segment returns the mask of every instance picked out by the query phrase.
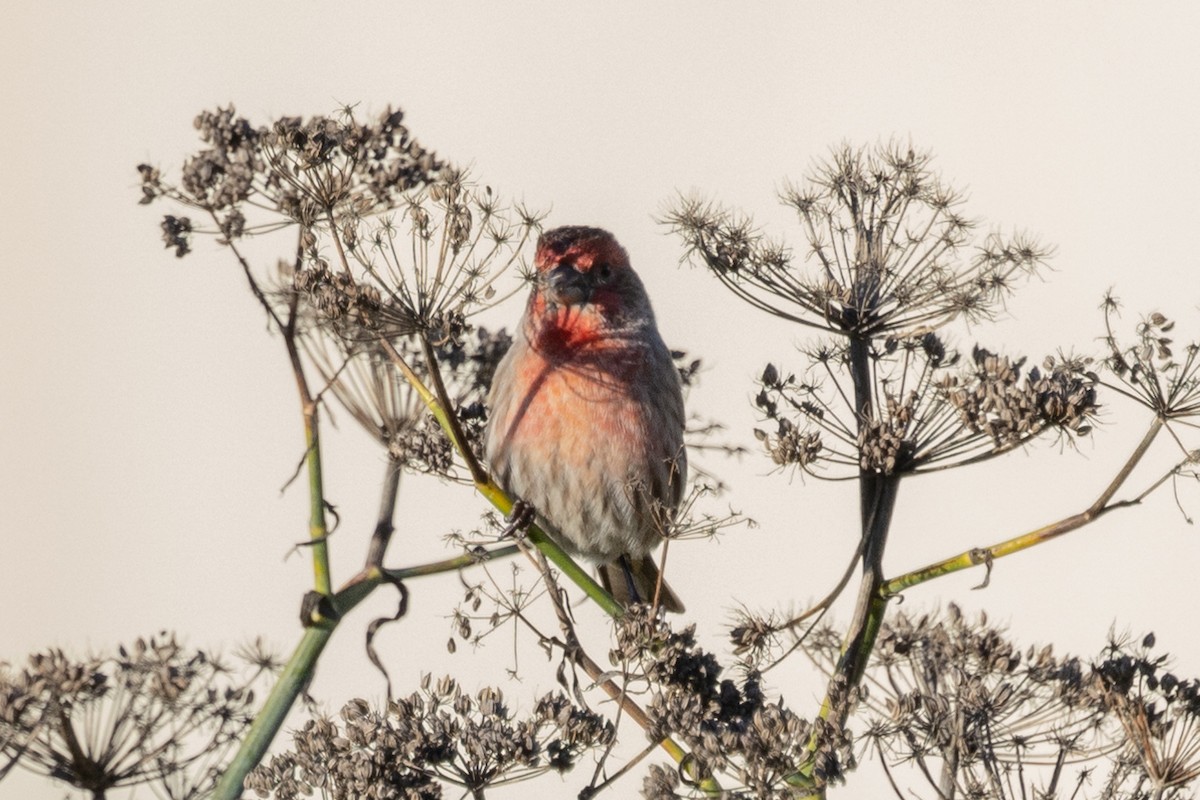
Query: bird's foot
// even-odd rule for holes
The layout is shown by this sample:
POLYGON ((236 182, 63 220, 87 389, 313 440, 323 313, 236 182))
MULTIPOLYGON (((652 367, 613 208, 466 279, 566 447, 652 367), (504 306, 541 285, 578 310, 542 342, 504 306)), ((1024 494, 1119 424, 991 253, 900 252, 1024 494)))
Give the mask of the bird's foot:
POLYGON ((505 528, 501 531, 500 538, 523 538, 526 532, 536 517, 536 509, 531 505, 518 499, 514 502, 512 510, 506 521, 505 528))

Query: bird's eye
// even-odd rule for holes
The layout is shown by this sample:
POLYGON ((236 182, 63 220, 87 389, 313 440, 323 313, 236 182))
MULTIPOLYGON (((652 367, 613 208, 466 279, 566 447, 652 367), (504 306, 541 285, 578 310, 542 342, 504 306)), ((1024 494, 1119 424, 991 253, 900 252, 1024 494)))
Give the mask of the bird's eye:
POLYGON ((603 262, 592 268, 592 273, 595 277, 595 282, 599 284, 605 284, 612 278, 612 268, 608 263, 603 262))

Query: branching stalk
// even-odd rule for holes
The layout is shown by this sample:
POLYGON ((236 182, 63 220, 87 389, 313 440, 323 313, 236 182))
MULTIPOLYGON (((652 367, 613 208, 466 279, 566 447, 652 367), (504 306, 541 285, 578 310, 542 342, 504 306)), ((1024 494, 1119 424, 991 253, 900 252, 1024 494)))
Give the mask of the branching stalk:
MULTIPOLYGON (((627 692, 606 676, 605 672, 587 653, 579 642, 569 615, 561 600, 560 589, 552 576, 546 561, 546 552, 540 552, 538 563, 565 640, 568 657, 575 663, 580 665, 597 686, 603 690, 620 708, 644 730, 649 730, 653 723, 643 709, 628 696, 627 692)), ((659 744, 675 762, 687 769, 687 751, 670 737, 666 737, 659 744)), ((707 794, 718 795, 722 792, 719 784, 712 776, 698 779, 698 786, 707 794)))
POLYGON ((213 793, 213 800, 237 800, 242 796, 243 782, 246 776, 262 759, 295 701, 310 681, 320 655, 332 635, 336 621, 326 625, 308 627, 242 742, 234 758, 222 775, 213 793))
POLYGON ((386 464, 383 495, 381 501, 379 514, 365 563, 366 567, 381 566, 387 547, 394 532, 393 515, 398 494, 401 471, 401 465, 395 459, 389 458, 386 464))
POLYGON ((1111 511, 1137 504, 1148 492, 1161 485, 1162 480, 1158 481, 1146 492, 1131 500, 1113 503, 1112 499, 1144 456, 1164 425, 1164 420, 1157 416, 1151 423, 1142 439, 1114 478, 1095 501, 1085 510, 1029 532, 988 547, 975 548, 886 581, 880 588, 880 594, 885 598, 890 598, 911 587, 951 573, 982 565, 990 566, 995 560, 1042 544, 1093 522, 1111 511))
POLYGON ((308 627, 242 742, 237 753, 225 771, 213 794, 213 800, 236 800, 240 798, 245 777, 262 759, 295 701, 311 678, 320 655, 341 618, 361 602, 379 585, 412 578, 455 571, 478 564, 487 559, 506 557, 520 552, 517 545, 508 545, 487 552, 486 557, 471 554, 401 569, 384 570, 376 566, 366 569, 354 577, 333 596, 332 604, 337 613, 336 618, 321 618, 318 624, 308 627))
MULTIPOLYGON (((821 711, 822 718, 828 719, 840 695, 856 686, 861 679, 874 644, 887 601, 880 602, 879 588, 883 581, 883 559, 890 524, 899 486, 899 477, 860 468, 860 508, 862 523, 862 552, 863 574, 856 608, 844 642, 842 656, 836 668, 821 711), (834 686, 836 682, 845 682, 841 689, 834 686)), ((870 343, 867 339, 852 337, 849 348, 851 377, 854 385, 855 409, 861 436, 873 413, 874 388, 871 373, 870 343)), ((840 726, 845 718, 838 718, 833 721, 840 726)))
MULTIPOLYGON (((270 318, 281 330, 299 395, 305 430, 306 459, 309 481, 310 505, 309 530, 314 573, 314 590, 325 597, 332 593, 332 583, 326 539, 328 535, 320 457, 319 420, 319 408, 308 385, 297 341, 298 296, 293 293, 290 298, 286 322, 281 319, 254 278, 249 263, 232 241, 227 244, 240 265, 254 295, 270 318)), ((213 221, 219 225, 216 215, 210 211, 213 221)))

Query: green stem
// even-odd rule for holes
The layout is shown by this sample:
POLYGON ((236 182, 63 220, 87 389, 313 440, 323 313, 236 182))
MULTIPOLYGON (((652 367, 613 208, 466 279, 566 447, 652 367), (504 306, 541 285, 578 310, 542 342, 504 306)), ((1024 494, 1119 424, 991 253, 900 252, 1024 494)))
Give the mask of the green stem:
POLYGON ((1113 503, 1112 499, 1132 473, 1164 426, 1164 420, 1157 416, 1151 423, 1142 439, 1113 479, 1094 502, 1086 510, 1021 535, 987 547, 975 548, 888 580, 880 588, 880 594, 885 598, 894 596, 913 586, 962 570, 982 565, 989 565, 996 560, 1044 543, 1091 523, 1113 510, 1135 504, 1156 487, 1157 483, 1140 496, 1128 501, 1113 503))
POLYGON ((309 388, 297 342, 298 295, 293 293, 290 300, 288 317, 283 331, 285 343, 301 403, 305 434, 306 458, 309 482, 310 515, 309 528, 314 574, 314 590, 323 597, 332 594, 332 582, 327 541, 328 532, 325 517, 325 504, 321 460, 319 427, 319 407, 309 388))
MULTIPOLYGON (((319 657, 341 618, 366 598, 376 587, 386 581, 380 568, 369 568, 354 578, 331 599, 338 614, 336 619, 322 618, 320 624, 307 628, 303 636, 242 742, 237 753, 224 772, 213 794, 213 800, 235 800, 240 797, 245 776, 261 761, 295 701, 312 675, 319 657)), ((401 569, 385 570, 390 577, 401 580, 453 571, 477 564, 484 560, 474 554, 457 557, 401 569)), ((488 558, 498 558, 518 553, 518 545, 509 545, 489 551, 488 558)))
POLYGON ((262 759, 298 695, 302 692, 312 675, 317 661, 334 630, 334 624, 308 628, 243 740, 236 755, 224 772, 213 793, 213 800, 236 800, 242 796, 244 778, 262 759))
POLYGON ((519 545, 511 544, 488 550, 485 555, 468 554, 410 567, 394 569, 385 569, 372 565, 362 571, 343 586, 333 598, 334 606, 342 616, 358 604, 378 586, 383 583, 393 584, 398 581, 456 571, 489 561, 514 555, 520 552, 519 545))
POLYGON ((325 512, 318 418, 318 411, 315 403, 310 402, 306 404, 304 415, 310 502, 310 512, 309 529, 314 572, 314 590, 324 596, 332 595, 332 582, 327 541, 328 534, 325 512))
POLYGON ((428 370, 438 404, 444 410, 438 421, 443 427, 466 464, 474 482, 478 484, 488 481, 487 473, 466 443, 466 438, 441 375, 439 362, 434 348, 427 336, 421 334, 420 339, 428 370))
MULTIPOLYGON (((899 476, 860 469, 859 475, 863 573, 855 609, 838 662, 831 677, 818 716, 838 727, 844 724, 848 710, 847 695, 861 682, 885 614, 888 600, 879 591, 884 579, 882 562, 899 486, 899 476)), ((874 398, 871 371, 870 340, 853 335, 849 340, 850 371, 854 389, 855 412, 860 437, 873 416, 874 398)), ((810 756, 787 781, 793 785, 812 790, 816 796, 823 796, 824 791, 815 778, 813 757, 820 746, 819 734, 814 733, 808 744, 810 756)))
POLYGON ((1030 548, 1082 527, 1118 506, 1110 506, 1098 512, 1086 511, 1070 516, 1056 522, 989 547, 975 548, 886 581, 880 588, 880 594, 885 597, 893 597, 914 586, 965 569, 989 564, 995 560, 1030 548))
MULTIPOLYGON (((300 399, 305 428, 306 458, 309 477, 310 499, 310 536, 314 570, 314 590, 327 597, 333 590, 326 539, 327 533, 320 456, 318 407, 310 392, 297 342, 297 331, 299 295, 293 291, 290 296, 286 321, 280 317, 254 278, 249 262, 233 242, 227 243, 241 267, 254 295, 270 318, 281 330, 300 399)), ((219 221, 210 208, 209 213, 219 228, 219 221)), ((299 269, 300 254, 298 249, 296 268, 299 269)))
MULTIPOLYGON (((624 616, 625 610, 619 603, 555 542, 556 541, 535 523, 530 525, 525 535, 560 571, 563 575, 576 584, 580 588, 606 613, 615 618, 624 616)), ((507 517, 512 514, 514 501, 496 484, 489 477, 484 484, 476 484, 476 489, 498 510, 507 517)))

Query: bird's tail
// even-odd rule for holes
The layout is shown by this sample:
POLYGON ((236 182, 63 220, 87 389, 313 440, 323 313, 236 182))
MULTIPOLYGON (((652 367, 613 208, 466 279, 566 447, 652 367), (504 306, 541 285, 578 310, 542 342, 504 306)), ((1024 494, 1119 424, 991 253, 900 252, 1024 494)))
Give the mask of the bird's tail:
POLYGON ((680 599, 661 577, 655 559, 650 555, 639 557, 623 555, 618 560, 598 567, 601 584, 621 604, 626 607, 633 603, 653 603, 657 596, 659 606, 668 612, 681 613, 686 609, 680 599))

